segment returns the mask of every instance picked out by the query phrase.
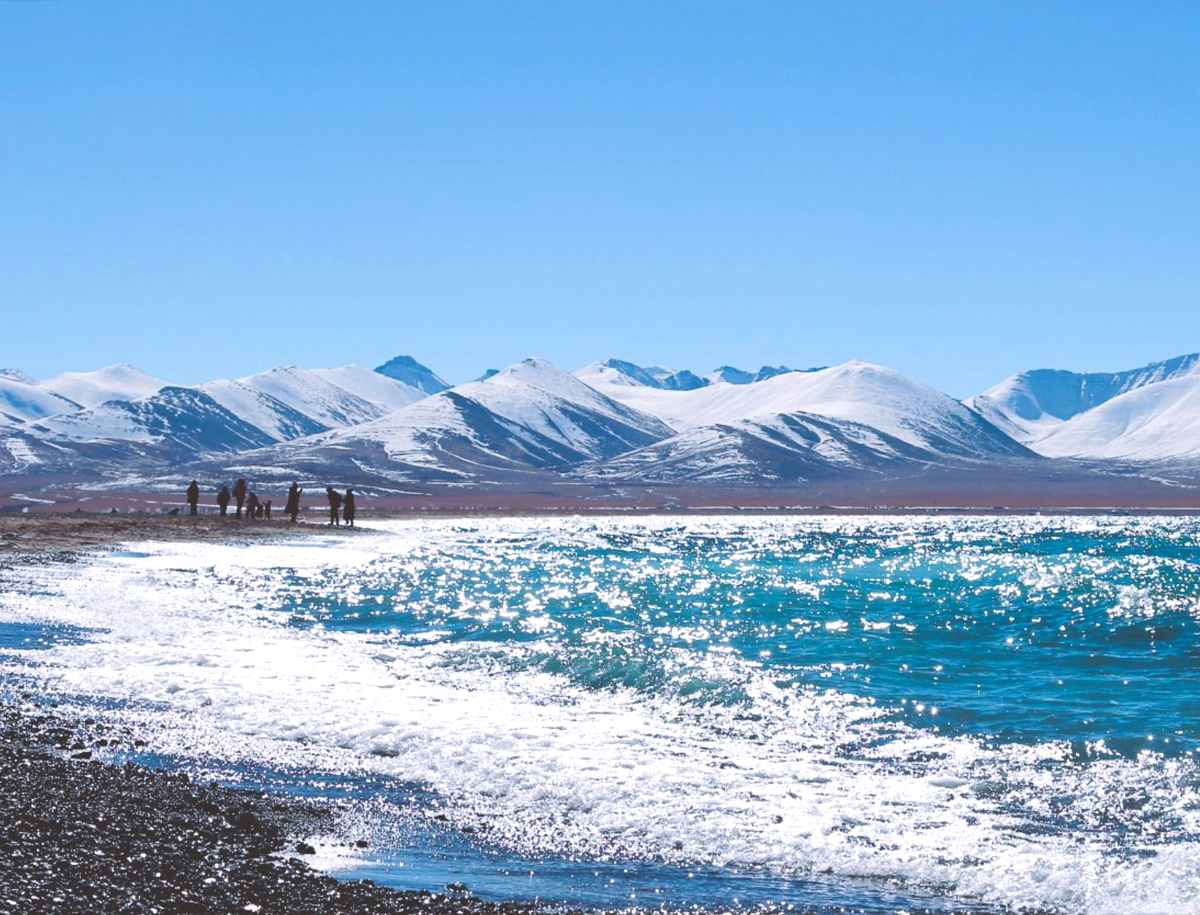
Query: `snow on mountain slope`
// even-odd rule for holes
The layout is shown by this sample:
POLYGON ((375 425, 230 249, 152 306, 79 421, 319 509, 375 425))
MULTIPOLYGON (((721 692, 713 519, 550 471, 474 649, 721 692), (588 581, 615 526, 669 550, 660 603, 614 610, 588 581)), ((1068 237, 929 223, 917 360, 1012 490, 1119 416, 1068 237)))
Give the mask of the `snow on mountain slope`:
POLYGON ((244 379, 210 382, 200 388, 233 413, 267 433, 276 441, 288 441, 339 427, 351 426, 377 418, 429 396, 420 390, 361 366, 352 365, 338 368, 301 369, 294 367, 273 369, 244 379))
POLYGON ((997 454, 1028 454, 1024 448, 956 400, 891 369, 854 360, 846 364, 811 372, 787 373, 750 384, 715 384, 689 391, 669 391, 621 383, 601 373, 592 371, 581 376, 603 393, 642 412, 658 417, 679 432, 773 414, 808 413, 867 425, 892 438, 936 454, 960 457, 980 457, 997 454))
POLYGON ((672 431, 652 416, 647 416, 605 395, 543 359, 531 358, 509 367, 484 381, 454 388, 461 396, 472 398, 496 414, 589 456, 598 456, 612 452, 610 440, 615 432, 620 439, 659 439, 672 431))
POLYGON ((615 360, 610 360, 606 362, 595 362, 574 371, 573 376, 588 385, 599 391, 614 387, 644 387, 657 389, 658 385, 653 383, 653 379, 648 377, 644 378, 638 377, 613 366, 609 364, 615 360))
POLYGON ((1053 457, 1113 458, 1147 460, 1200 457, 1200 373, 1180 376, 1134 388, 1068 420, 1033 445, 1040 453, 1053 457))
POLYGON ((431 396, 373 422, 332 432, 271 450, 280 461, 293 464, 325 460, 335 462, 357 460, 356 455, 388 463, 392 475, 446 475, 463 478, 485 476, 491 471, 559 470, 592 459, 616 455, 672 434, 664 424, 610 399, 542 359, 528 359, 481 381, 468 383, 431 396))
POLYGON ((794 483, 866 471, 895 468, 898 462, 927 462, 929 454, 859 423, 802 413, 763 416, 697 428, 587 468, 586 477, 613 482, 640 482, 656 484, 695 483, 736 485, 794 483))
POLYGON ((38 386, 85 407, 92 407, 111 400, 129 401, 151 396, 169 384, 127 364, 117 364, 90 372, 68 372, 40 382, 38 386))
POLYGON ((0 428, 0 474, 16 474, 28 472, 39 472, 69 464, 70 455, 63 447, 54 443, 45 442, 21 428, 0 428))
POLYGON ((28 382, 19 380, 15 373, 0 376, 0 426, 12 425, 29 420, 35 420, 58 414, 73 412, 80 409, 80 405, 68 399, 28 382))
POLYGON ((572 373, 585 383, 601 386, 609 384, 636 385, 667 390, 692 390, 714 384, 724 383, 739 385, 752 383, 792 372, 813 370, 797 370, 782 366, 763 366, 756 373, 725 365, 701 377, 689 370, 675 370, 660 365, 644 367, 622 360, 610 359, 604 362, 592 363, 572 373))
POLYGON ((776 367, 763 365, 757 372, 745 371, 729 365, 725 365, 704 376, 710 383, 747 384, 796 371, 813 371, 792 369, 782 365, 776 367))
POLYGON ((378 405, 390 411, 407 406, 433 393, 383 374, 357 365, 351 365, 337 368, 311 369, 313 374, 365 400, 378 405))
MULTIPOLYGON (((80 442, 137 443, 146 449, 92 449, 88 452, 137 461, 143 452, 151 462, 161 460, 164 454, 183 460, 206 454, 253 449, 375 419, 426 396, 417 389, 359 366, 311 370, 292 367, 277 368, 236 380, 218 380, 193 388, 169 386, 128 366, 115 366, 92 373, 69 373, 36 386, 6 376, 0 379, 0 426, 21 423, 21 429, 38 441, 62 444, 74 454, 80 442), (47 390, 49 384, 74 391, 88 401, 109 397, 84 408, 47 390), (152 395, 129 399, 138 388, 155 390, 152 395)), ((13 445, 33 455, 23 441, 13 445)))
POLYGON ((203 384, 197 389, 207 395, 235 416, 265 433, 274 441, 287 441, 305 436, 327 431, 330 427, 311 418, 278 399, 241 381, 235 380, 220 380, 203 384))
POLYGON ((5 379, 31 385, 36 384, 35 380, 21 370, 12 368, 0 369, 0 379, 5 379))
POLYGON ((1020 372, 964 402, 968 406, 1013 437, 1026 444, 1033 444, 1052 434, 1066 421, 1129 391, 1175 378, 1186 377, 1200 372, 1200 354, 1191 354, 1151 364, 1141 368, 1113 373, 1077 373, 1064 370, 1043 369, 1020 372))
POLYGON ((73 413, 50 417, 24 425, 24 429, 44 439, 74 441, 112 440, 159 446, 157 457, 187 459, 203 453, 222 453, 262 447, 273 440, 264 432, 235 415, 199 389, 168 386, 152 396, 133 401, 114 400, 73 413))
POLYGON ((622 360, 610 359, 602 363, 593 363, 571 374, 590 385, 594 379, 603 384, 637 385, 666 390, 690 390, 706 386, 710 383, 689 370, 676 370, 661 366, 644 367, 622 360))
POLYGON ((401 355, 376 368, 374 371, 428 394, 435 394, 447 389, 451 386, 430 369, 409 356, 401 355))
POLYGON ((390 411, 387 406, 370 401, 320 376, 316 372, 295 366, 273 368, 263 372, 237 379, 242 385, 270 396, 326 428, 344 427, 374 420, 390 411))

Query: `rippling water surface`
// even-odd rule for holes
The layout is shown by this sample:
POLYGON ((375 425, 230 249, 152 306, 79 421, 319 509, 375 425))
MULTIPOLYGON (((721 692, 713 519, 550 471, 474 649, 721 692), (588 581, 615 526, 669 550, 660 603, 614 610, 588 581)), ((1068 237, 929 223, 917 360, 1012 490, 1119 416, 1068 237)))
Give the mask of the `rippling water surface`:
POLYGON ((0 603, 0 652, 7 681, 97 704, 142 729, 160 758, 241 781, 354 800, 354 815, 375 840, 369 854, 326 863, 403 887, 463 882, 480 894, 604 906, 753 906, 867 910, 1200 911, 1200 522, 1165 518, 662 518, 390 522, 381 533, 255 546, 148 544, 77 566, 15 571, 0 603))

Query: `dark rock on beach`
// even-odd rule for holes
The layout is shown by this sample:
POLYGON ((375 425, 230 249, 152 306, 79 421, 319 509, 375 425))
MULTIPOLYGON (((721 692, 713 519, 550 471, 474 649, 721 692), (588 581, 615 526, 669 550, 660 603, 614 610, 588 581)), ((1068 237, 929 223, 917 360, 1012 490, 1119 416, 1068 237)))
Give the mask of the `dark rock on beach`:
POLYGON ((0 912, 27 915, 85 913, 260 913, 264 915, 411 913, 489 913, 493 915, 533 911, 525 906, 487 903, 455 895, 393 891, 368 881, 343 881, 315 871, 289 854, 298 849, 312 853, 301 837, 331 829, 335 815, 329 810, 291 798, 196 783, 187 777, 133 764, 119 766, 88 758, 90 753, 69 748, 84 741, 95 747, 101 738, 49 712, 32 707, 0 704, 0 912))

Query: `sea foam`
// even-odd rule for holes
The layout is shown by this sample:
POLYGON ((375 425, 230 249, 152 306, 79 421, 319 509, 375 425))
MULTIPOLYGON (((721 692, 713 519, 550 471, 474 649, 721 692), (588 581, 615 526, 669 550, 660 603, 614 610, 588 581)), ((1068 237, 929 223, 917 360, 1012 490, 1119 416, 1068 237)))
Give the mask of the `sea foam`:
MULTIPOLYGON (((385 595, 371 584, 379 570, 415 562, 470 570, 496 551, 540 552, 551 570, 568 544, 567 568, 621 550, 633 565, 654 554, 667 563, 689 561, 676 549, 652 554, 643 546, 663 547, 664 533, 725 543, 697 581, 753 562, 746 537, 792 535, 777 522, 649 521, 394 522, 372 539, 332 536, 317 549, 286 542, 249 548, 208 544, 132 544, 126 553, 68 567, 29 570, 0 600, 0 617, 12 621, 60 623, 93 631, 91 639, 39 651, 34 669, 20 655, 4 664, 8 674, 35 678, 47 694, 116 700, 161 752, 369 772, 425 787, 441 799, 440 813, 452 824, 522 853, 656 861, 880 881, 997 905, 1078 912, 1200 912, 1200 820, 1195 763, 1189 756, 1085 754, 1069 739, 1015 742, 921 725, 870 694, 824 687, 819 677, 784 676, 771 664, 713 640, 704 625, 677 627, 657 646, 636 624, 583 627, 556 614, 554 607, 576 599, 555 576, 421 596, 416 588, 386 594, 386 610, 422 601, 454 601, 461 616, 506 620, 505 637, 465 638, 446 617, 423 617, 422 625, 396 625, 395 613, 370 621, 385 595), (336 625, 352 610, 360 625, 336 625)), ((1070 571, 1037 561, 1019 571, 1031 591, 1054 589, 1070 571)), ((593 581, 617 619, 639 603, 626 587, 593 581)), ((1112 612, 1140 614, 1145 597, 1122 592, 1112 612)), ((910 524, 895 522, 897 544, 914 536, 910 524)), ((830 526, 818 519, 801 522, 820 534, 830 526)))

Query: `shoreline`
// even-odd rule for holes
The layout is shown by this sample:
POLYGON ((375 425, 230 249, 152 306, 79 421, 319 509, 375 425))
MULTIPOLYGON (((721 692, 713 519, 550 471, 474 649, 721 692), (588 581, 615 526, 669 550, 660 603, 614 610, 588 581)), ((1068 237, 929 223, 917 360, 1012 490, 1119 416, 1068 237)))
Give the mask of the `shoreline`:
MULTIPOLYGON (((511 901, 491 902, 477 899, 462 885, 416 890, 395 890, 368 880, 340 878, 312 868, 302 859, 314 850, 304 842, 306 836, 337 831, 340 808, 290 795, 194 782, 187 774, 133 762, 117 763, 94 758, 144 745, 131 734, 91 718, 68 713, 55 702, 39 703, 16 681, 0 679, 0 910, 32 915, 69 915, 100 912, 290 915, 307 912, 329 915, 530 915, 552 909, 511 901)), ((15 537, 11 518, 0 517, 0 573, 6 564, 36 565, 75 561, 82 553, 103 549, 131 539, 264 541, 282 536, 329 534, 330 527, 315 524, 215 522, 159 515, 69 515, 19 515, 29 537, 15 537)), ((346 843, 363 848, 367 844, 350 836, 346 843)))
POLYGON ((842 506, 757 508, 717 507, 695 508, 631 508, 595 507, 587 510, 574 506, 556 509, 446 508, 400 510, 375 510, 358 514, 360 523, 352 527, 305 519, 294 524, 285 519, 247 521, 202 514, 196 517, 132 511, 127 513, 58 511, 44 507, 28 513, 0 512, 0 557, 21 557, 23 561, 37 561, 40 555, 49 560, 62 553, 108 548, 126 540, 201 541, 264 541, 284 537, 341 536, 373 536, 379 531, 369 525, 373 521, 432 519, 583 517, 668 517, 682 519, 693 517, 887 517, 904 516, 947 517, 1096 516, 1100 517, 1159 516, 1200 517, 1200 509, 1054 507, 1050 508, 890 507, 863 508, 842 506))
POLYGON ((301 859, 311 851, 302 838, 336 826, 337 810, 290 796, 194 782, 187 775, 131 763, 120 765, 92 759, 94 750, 133 743, 130 737, 89 719, 75 721, 52 709, 0 698, 0 888, 4 910, 27 914, 115 912, 288 915, 309 911, 332 915, 451 915, 525 915, 546 910, 515 902, 486 902, 447 887, 448 893, 394 890, 367 880, 344 880, 313 869, 301 859))
POLYGON ((18 555, 29 561, 36 561, 40 555, 50 558, 56 554, 106 548, 127 540, 204 541, 263 541, 281 537, 328 535, 332 532, 345 532, 352 536, 369 536, 375 532, 367 528, 341 526, 304 522, 294 524, 282 519, 267 521, 240 521, 231 517, 222 519, 217 515, 192 517, 142 513, 124 514, 38 511, 27 514, 0 514, 0 557, 18 555))

